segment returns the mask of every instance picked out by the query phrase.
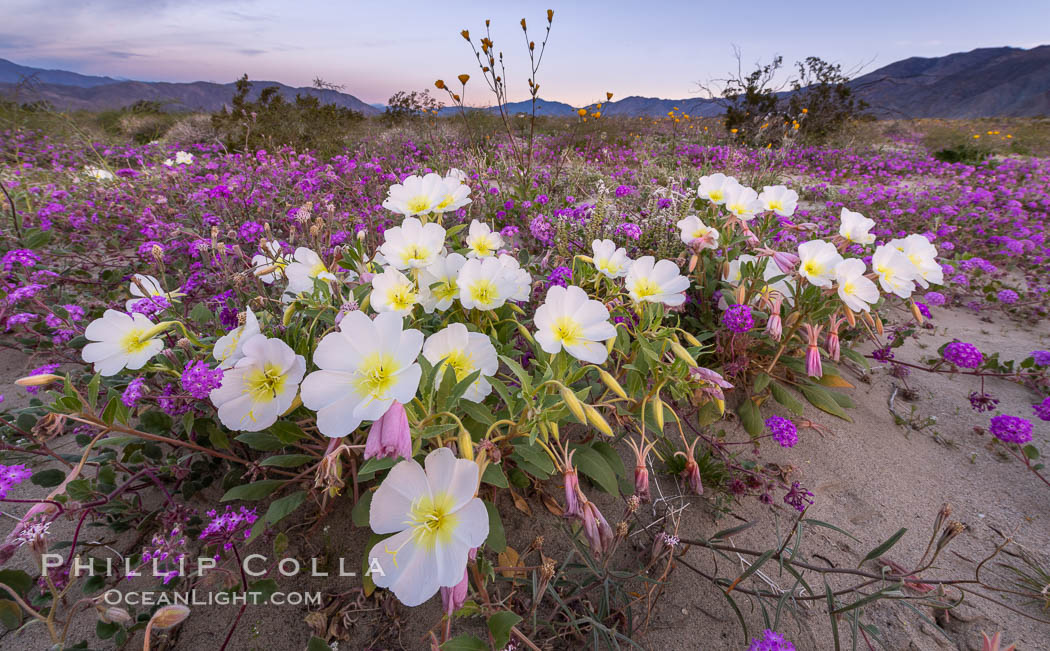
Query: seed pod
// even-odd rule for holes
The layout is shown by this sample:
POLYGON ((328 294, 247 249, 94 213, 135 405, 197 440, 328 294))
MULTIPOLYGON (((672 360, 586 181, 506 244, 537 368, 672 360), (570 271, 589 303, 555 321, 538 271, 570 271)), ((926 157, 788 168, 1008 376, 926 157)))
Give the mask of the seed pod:
POLYGON ((582 423, 587 423, 587 418, 582 405, 582 404, 572 391, 562 385, 560 392, 563 400, 575 417, 582 423))
POLYGON ((686 340, 689 345, 694 346, 701 346, 700 342, 692 334, 683 331, 681 334, 684 339, 686 340))
POLYGON ((469 460, 474 460, 473 441, 469 432, 464 428, 460 428, 458 435, 458 445, 461 458, 469 460))
POLYGON ((594 427, 607 436, 613 436, 613 431, 608 423, 596 408, 590 405, 584 405, 584 409, 588 420, 594 427))
POLYGON ((652 404, 653 415, 659 430, 663 432, 665 423, 664 416, 664 404, 658 395, 654 397, 652 404))
POLYGON ((688 351, 681 344, 674 340, 671 340, 670 344, 673 351, 677 356, 691 368, 697 366, 696 362, 688 351))
POLYGON ((615 377, 603 369, 599 369, 599 374, 601 379, 606 386, 618 396, 627 399, 627 394, 615 377))

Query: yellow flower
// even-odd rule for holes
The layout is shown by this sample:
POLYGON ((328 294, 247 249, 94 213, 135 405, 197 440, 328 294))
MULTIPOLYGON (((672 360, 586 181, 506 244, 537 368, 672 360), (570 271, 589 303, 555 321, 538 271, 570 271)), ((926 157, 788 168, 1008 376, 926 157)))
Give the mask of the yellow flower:
POLYGON ((465 85, 468 81, 470 77, 469 74, 459 74, 458 78, 462 85, 465 85))

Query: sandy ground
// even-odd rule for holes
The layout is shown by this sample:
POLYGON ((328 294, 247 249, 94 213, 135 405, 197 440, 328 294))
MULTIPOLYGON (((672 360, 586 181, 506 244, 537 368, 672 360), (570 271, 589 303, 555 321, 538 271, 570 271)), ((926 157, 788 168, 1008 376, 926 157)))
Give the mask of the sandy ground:
MULTIPOLYGON (((902 384, 877 366, 865 380, 846 374, 858 387, 848 391, 857 404, 850 424, 808 407, 805 417, 830 428, 826 435, 802 429, 800 444, 789 451, 765 444, 759 460, 794 467, 794 477, 815 493, 815 503, 806 515, 849 530, 860 542, 826 529, 808 528, 800 554, 812 563, 854 568, 866 553, 903 526, 909 531, 887 556, 905 566, 922 556, 937 512, 944 501, 953 504, 953 516, 968 526, 924 577, 972 578, 973 560, 983 558, 1000 540, 994 529, 1015 533, 1016 542, 1046 557, 1050 550, 1050 489, 1026 472, 1021 464, 998 453, 974 426, 986 426, 989 415, 972 412, 966 397, 979 383, 970 377, 913 373, 906 381, 918 394, 912 402, 896 397, 896 412, 918 423, 934 417, 937 421, 920 429, 896 425, 887 404, 894 387, 902 384)), ((1050 648, 1050 627, 984 601, 969 598, 950 615, 944 635, 901 604, 882 605, 866 610, 862 622, 876 626, 888 649, 980 649, 980 631, 1003 630, 1005 640, 1025 650, 1050 648)), ((738 621, 718 589, 679 563, 638 642, 643 648, 667 651, 747 648, 738 621)), ((279 578, 280 589, 337 592, 327 624, 345 630, 348 638, 338 649, 427 648, 426 632, 440 621, 440 600, 412 609, 360 599, 361 578, 315 577, 279 578)), ((896 352, 898 359, 910 362, 931 354, 952 335, 1009 359, 1024 359, 1033 349, 1050 348, 1050 330, 1046 323, 1018 325, 996 315, 987 320, 964 311, 934 310, 936 327, 896 352)), ((781 504, 770 508, 750 499, 721 513, 709 497, 685 499, 673 479, 662 476, 658 485, 679 517, 678 535, 696 539, 749 520, 757 524, 732 538, 738 547, 763 550, 776 545, 776 532, 790 526, 795 512, 781 504)), ((292 528, 287 556, 346 558, 350 570, 364 554, 369 532, 351 525, 349 499, 339 499, 327 520, 315 529, 306 521, 292 528)), ((303 649, 309 636, 307 607, 248 607, 230 649, 303 649)), ((517 512, 505 494, 500 502, 510 546, 523 551, 537 535, 544 535, 544 554, 561 560, 568 549, 559 520, 532 497, 533 518, 517 512)), ((171 636, 169 649, 217 649, 238 609, 230 606, 202 606, 171 636)), ((834 648, 825 607, 820 603, 783 613, 780 629, 801 650, 834 648)), ((992 380, 985 389, 1000 399, 1002 412, 1028 417, 1031 404, 1042 399, 1019 385, 992 380)), ((38 626, 0 637, 0 648, 15 650, 48 648, 46 636, 38 626)), ((628 567, 648 558, 649 545, 643 533, 621 547, 614 562, 628 567)), ((0 357, 0 377, 7 382, 28 370, 24 359, 10 354, 0 357)), ((741 594, 737 599, 752 635, 764 628, 760 609, 741 594)), ((93 639, 94 616, 85 611, 72 628, 71 640, 93 639)), ((705 572, 715 567, 712 554, 693 547, 683 558, 705 572)), ((766 579, 782 589, 791 588, 792 579, 771 565, 762 571, 766 579)), ((595 498, 612 523, 619 519, 623 504, 611 498, 595 498)), ((1036 420, 1035 443, 1047 454, 1050 428, 1036 420)), ((135 536, 110 537, 113 547, 123 552, 140 543, 135 536)), ((7 567, 30 568, 29 552, 22 549, 7 567)), ((480 620, 457 620, 456 632, 479 631, 480 620)), ((22 400, 23 390, 4 384, 8 405, 22 400)), ((843 648, 853 648, 848 623, 841 623, 843 648)), ((743 570, 718 561, 720 575, 732 576, 743 570)), ((249 551, 271 555, 269 541, 259 541, 249 551)), ((1009 601, 1019 611, 1038 616, 1038 608, 1009 601)), ((13 497, 37 495, 42 490, 30 484, 13 497)), ((994 563, 986 567, 987 578, 1006 576, 994 563)), ((68 538, 72 523, 59 522, 55 530, 68 538)), ((756 575, 741 584, 742 589, 763 580, 756 575)), ((141 646, 141 632, 126 647, 141 646)), ((5 512, 17 516, 24 509, 4 508, 5 512)), ((819 582, 817 574, 806 573, 807 580, 819 582)), ((583 648, 579 642, 555 648, 583 648)), ((642 520, 652 519, 652 511, 644 510, 642 520)), ((729 425, 730 436, 743 436, 729 425)), ((211 508, 204 499, 195 506, 211 508)), ((868 648, 862 639, 855 648, 868 648)))

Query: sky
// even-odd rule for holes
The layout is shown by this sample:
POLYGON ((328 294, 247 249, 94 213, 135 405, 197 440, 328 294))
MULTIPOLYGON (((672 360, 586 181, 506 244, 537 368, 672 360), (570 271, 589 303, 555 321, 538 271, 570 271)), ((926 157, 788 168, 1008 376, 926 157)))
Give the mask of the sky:
POLYGON ((381 103, 398 90, 432 89, 435 78, 450 81, 463 72, 473 76, 466 93, 467 104, 490 104, 474 56, 459 32, 468 28, 475 39, 484 32, 484 19, 491 19, 495 49, 504 51, 511 101, 527 98, 528 59, 519 19, 526 18, 536 46, 543 39, 547 8, 555 10, 548 48, 537 76, 541 97, 583 106, 613 92, 616 100, 631 95, 678 99, 700 96, 698 85, 720 78, 737 68, 732 48, 738 47, 746 67, 781 54, 787 64, 814 55, 842 65, 844 70, 867 72, 909 56, 931 57, 983 47, 1013 46, 1027 48, 1050 43, 1050 3, 1045 0, 953 0, 772 2, 757 0, 736 3, 695 0, 497 2, 386 0, 380 2, 299 0, 4 0, 0 5, 0 57, 25 65, 137 80, 231 82, 246 72, 250 78, 306 87, 317 76, 370 103, 381 103))

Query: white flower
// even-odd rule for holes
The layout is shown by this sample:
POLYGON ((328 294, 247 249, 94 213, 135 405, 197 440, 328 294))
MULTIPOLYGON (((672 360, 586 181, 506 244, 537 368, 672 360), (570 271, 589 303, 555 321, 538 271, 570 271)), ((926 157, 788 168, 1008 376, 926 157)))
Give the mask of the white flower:
POLYGON ((242 347, 243 356, 233 367, 224 371, 221 387, 210 391, 209 398, 217 408, 218 417, 224 426, 234 431, 261 431, 271 426, 291 407, 306 369, 305 357, 296 354, 284 341, 261 334, 256 334, 245 340, 242 347))
POLYGON ((458 178, 448 176, 443 179, 443 183, 446 189, 444 196, 434 208, 433 211, 437 213, 446 213, 454 211, 472 202, 469 196, 471 189, 458 178))
POLYGON ((870 305, 876 303, 879 298, 879 292, 874 282, 864 276, 866 269, 865 263, 859 259, 852 258, 841 261, 835 268, 835 278, 838 296, 847 307, 855 312, 868 311, 870 305))
POLYGON ((435 173, 431 173, 423 177, 413 175, 405 179, 402 183, 390 186, 387 197, 381 205, 388 210, 408 216, 429 214, 447 198, 448 190, 442 177, 435 173))
POLYGON ((253 256, 252 261, 254 273, 264 284, 270 284, 279 278, 283 277, 285 268, 292 262, 284 254, 281 245, 276 241, 264 241, 261 246, 262 253, 253 256))
POLYGON ((340 322, 338 331, 327 334, 314 350, 313 361, 320 369, 309 374, 303 382, 301 397, 304 405, 317 412, 317 426, 321 433, 330 437, 343 437, 354 431, 365 420, 373 421, 381 417, 395 400, 402 404, 410 403, 417 390, 422 370, 416 361, 423 343, 423 333, 416 329, 403 330, 403 318, 394 313, 388 312, 377 315, 374 321, 361 311, 354 310, 346 314, 340 322))
POLYGON ((526 302, 530 299, 532 278, 528 272, 520 268, 520 264, 517 259, 512 256, 505 254, 498 255, 498 260, 510 276, 514 288, 511 293, 509 300, 520 302, 526 302))
POLYGON ((776 185, 772 186, 764 186, 763 191, 759 194, 758 199, 762 204, 764 210, 771 211, 780 216, 785 217, 791 217, 794 213, 796 209, 799 196, 796 192, 782 185, 776 185))
POLYGON ((134 274, 129 285, 129 291, 131 295, 135 297, 126 301, 126 310, 130 313, 134 305, 144 298, 159 296, 166 298, 170 301, 179 296, 185 296, 180 291, 181 288, 177 288, 171 292, 164 291, 158 279, 150 275, 138 274, 134 274))
POLYGON ((434 378, 435 386, 439 386, 446 372, 451 369, 458 383, 476 371, 480 371, 479 377, 463 394, 463 399, 473 402, 481 402, 493 389, 486 377, 494 375, 497 371, 499 363, 496 351, 487 335, 476 332, 469 332, 463 323, 454 323, 432 335, 423 343, 422 354, 434 367, 444 360, 444 370, 434 378))
POLYGON ((171 167, 175 164, 174 160, 169 158, 170 159, 165 159, 162 164, 167 167, 171 167))
POLYGON ((475 462, 456 458, 449 448, 441 447, 426 455, 425 470, 413 459, 403 460, 393 467, 375 493, 370 506, 369 520, 372 530, 378 534, 396 534, 375 545, 369 552, 369 565, 378 564, 382 571, 372 572, 371 577, 377 586, 391 589, 396 597, 407 606, 416 606, 430 599, 443 587, 453 587, 463 580, 470 550, 483 544, 488 537, 489 525, 487 510, 483 502, 475 496, 479 483, 479 468, 475 462))
POLYGON ((253 336, 262 333, 257 319, 250 307, 245 310, 245 323, 218 339, 213 346, 213 357, 220 362, 219 367, 225 369, 232 368, 238 361, 244 357, 243 347, 245 342, 253 336))
POLYGON ((177 151, 174 162, 175 164, 184 165, 192 164, 194 160, 194 154, 183 151, 177 151))
POLYGON ((616 336, 615 326, 609 322, 609 311, 600 301, 590 299, 586 292, 578 286, 552 286, 548 291, 545 301, 535 312, 534 322, 537 329, 536 340, 544 351, 554 354, 563 349, 571 355, 582 361, 594 364, 603 364, 607 358, 607 349, 603 342, 616 336))
POLYGON ((737 184, 729 188, 725 193, 724 205, 727 210, 742 221, 749 221, 755 217, 755 215, 763 210, 763 205, 754 189, 737 184))
POLYGON ((419 301, 419 297, 415 283, 398 270, 388 266, 383 272, 372 279, 372 291, 370 295, 370 305, 378 312, 392 312, 402 317, 410 314, 413 308, 419 301))
POLYGON ((800 260, 799 273, 812 284, 821 287, 830 287, 834 274, 834 269, 843 259, 834 245, 823 240, 810 240, 798 246, 798 253, 800 260))
POLYGON ((936 247, 924 236, 920 234, 910 234, 905 239, 893 239, 887 244, 896 248, 904 254, 916 269, 914 280, 925 289, 931 284, 943 284, 943 271, 936 259, 938 253, 936 247))
POLYGON ((446 256, 440 258, 429 266, 421 270, 419 276, 419 300, 427 314, 433 313, 435 309, 443 311, 451 307, 453 301, 459 297, 458 274, 466 261, 465 257, 457 253, 451 253, 446 256))
POLYGON ((295 250, 292 262, 283 270, 289 282, 286 292, 293 294, 308 293, 313 291, 313 280, 335 281, 336 277, 327 268, 317 253, 305 247, 300 247, 295 250))
POLYGON ((142 342, 140 338, 154 328, 154 323, 143 314, 137 313, 129 315, 115 310, 106 310, 103 317, 94 320, 86 328, 84 334, 90 343, 83 347, 82 356, 84 362, 95 364, 95 371, 103 376, 112 376, 126 367, 133 370, 141 369, 145 363, 164 348, 162 341, 151 337, 142 342))
POLYGON ((685 291, 689 286, 689 280, 680 275, 678 266, 670 260, 661 260, 656 262, 653 256, 644 256, 633 262, 625 278, 625 287, 633 300, 639 302, 660 302, 670 306, 678 306, 685 302, 685 291))
POLYGON ((471 222, 465 243, 469 249, 467 257, 474 258, 493 257, 499 249, 504 245, 500 233, 492 231, 488 225, 475 219, 471 222))
POLYGON ((694 242, 699 242, 695 246, 701 250, 706 249, 713 249, 717 248, 720 235, 717 229, 706 225, 697 216, 688 216, 677 222, 680 233, 681 240, 688 245, 693 245, 694 242))
POLYGON ((107 170, 101 168, 90 166, 85 167, 85 173, 88 177, 98 181, 107 181, 112 180, 115 178, 113 174, 107 170))
POLYGON ((700 198, 708 200, 717 205, 725 203, 726 194, 729 189, 738 185, 738 181, 733 177, 720 173, 707 176, 703 176, 699 179, 698 184, 697 193, 700 198))
POLYGON ((446 180, 450 179, 454 179, 460 182, 465 183, 468 177, 467 173, 455 167, 449 169, 445 176, 446 180))
POLYGON ((866 217, 860 213, 851 211, 844 207, 840 211, 840 224, 839 233, 842 237, 851 242, 857 244, 871 244, 876 240, 875 235, 870 233, 871 228, 875 227, 875 221, 866 217))
POLYGON ((401 225, 386 230, 384 234, 385 241, 379 250, 390 265, 397 269, 421 268, 432 264, 443 251, 446 232, 442 226, 436 223, 423 224, 414 216, 405 219, 401 225))
POLYGON ((592 241, 593 263, 598 271, 609 278, 616 278, 625 276, 631 261, 628 257, 625 248, 617 248, 612 240, 607 239, 592 241))
POLYGON ((457 280, 459 291, 459 300, 465 309, 491 310, 500 307, 520 291, 518 275, 515 270, 508 268, 498 258, 468 259, 460 269, 457 280))
POLYGON ((894 294, 903 299, 909 298, 914 290, 915 286, 914 280, 917 274, 917 269, 903 253, 895 247, 890 245, 883 245, 876 248, 872 258, 872 267, 878 276, 880 286, 886 291, 894 294))

